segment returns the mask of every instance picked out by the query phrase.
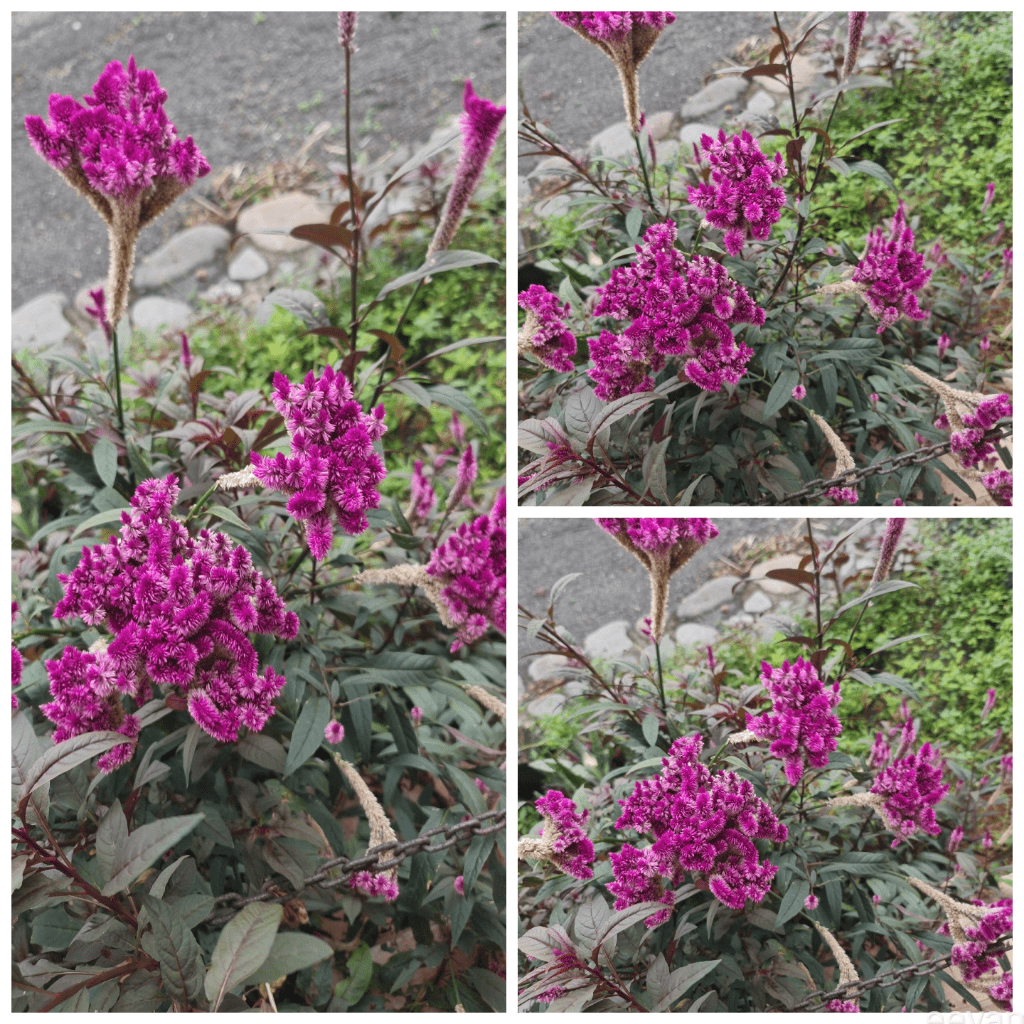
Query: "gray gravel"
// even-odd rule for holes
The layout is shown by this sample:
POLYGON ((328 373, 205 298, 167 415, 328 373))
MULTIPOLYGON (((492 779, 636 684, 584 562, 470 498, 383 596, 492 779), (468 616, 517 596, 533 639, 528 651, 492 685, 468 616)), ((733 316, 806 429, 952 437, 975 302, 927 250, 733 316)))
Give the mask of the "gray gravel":
MULTIPOLYGON (((195 186, 198 193, 222 167, 243 160, 253 171, 295 152, 315 125, 326 120, 342 131, 324 141, 343 145, 344 76, 335 13, 268 13, 261 21, 251 13, 215 12, 16 13, 12 21, 12 300, 15 307, 46 291, 62 291, 68 296, 106 272, 106 231, 93 209, 31 150, 23 126, 25 114, 45 115, 50 92, 80 97, 89 92, 107 62, 134 54, 140 66, 153 69, 169 94, 166 109, 182 135, 192 134, 214 171, 195 186)), ((353 137, 376 158, 397 142, 422 143, 445 118, 460 111, 463 82, 469 76, 478 92, 495 101, 505 95, 505 13, 360 13, 353 67, 353 137)), ((181 227, 187 202, 181 199, 171 211, 141 233, 138 257, 142 259, 181 227)))

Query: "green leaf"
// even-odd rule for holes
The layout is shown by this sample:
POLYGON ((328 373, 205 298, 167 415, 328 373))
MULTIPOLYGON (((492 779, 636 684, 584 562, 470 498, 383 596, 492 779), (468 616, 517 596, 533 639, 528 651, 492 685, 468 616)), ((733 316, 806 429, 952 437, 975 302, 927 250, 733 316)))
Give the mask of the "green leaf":
POLYGON ((193 722, 188 729, 182 749, 184 777, 186 788, 189 784, 190 772, 199 739, 201 735, 201 730, 197 722, 193 722))
POLYGON ((889 641, 872 651, 866 657, 870 657, 910 641, 930 635, 926 633, 916 633, 899 637, 889 641))
POLYGON ((331 718, 331 703, 324 695, 307 699, 304 704, 292 731, 291 742, 285 761, 283 775, 289 775, 306 762, 324 741, 326 727, 331 718))
POLYGON ((795 370, 785 370, 780 373, 768 394, 762 416, 762 422, 766 422, 771 417, 775 415, 792 397, 792 391, 799 381, 799 373, 795 370))
POLYGON ((468 894, 471 890, 479 874, 486 862, 494 845, 495 838, 492 834, 485 836, 474 836, 467 850, 463 865, 464 890, 468 894))
POLYGON ((406 377, 397 377, 389 382, 387 387, 411 398, 424 408, 429 408, 431 404, 431 397, 422 385, 406 377))
POLYGON ((79 523, 72 535, 72 540, 85 531, 97 526, 108 525, 115 523, 121 524, 121 518, 122 508, 114 508, 96 514, 79 523))
POLYGON ((108 487, 112 487, 116 479, 118 453, 115 445, 108 438, 100 438, 93 447, 93 460, 97 473, 101 479, 108 487))
POLYGON ((642 224, 643 214, 641 207, 633 207, 626 216, 625 221, 626 232, 632 240, 638 241, 640 237, 640 228, 642 224))
POLYGON ((119 800, 115 798, 107 813, 99 824, 96 836, 96 861, 100 871, 102 881, 107 882, 113 877, 119 851, 123 849, 128 840, 128 825, 119 800))
POLYGON ((114 865, 114 875, 103 887, 101 891, 104 896, 111 896, 130 888, 131 884, 158 858, 191 832, 204 818, 204 814, 191 814, 154 821, 137 829, 129 836, 114 865))
POLYGON ((474 989, 495 1013, 504 1013, 506 1008, 506 999, 505 986, 503 980, 491 971, 476 967, 470 967, 468 973, 473 983, 474 989))
POLYGON ((31 766, 19 793, 19 804, 24 802, 40 786, 65 773, 83 762, 106 752, 115 746, 126 741, 125 735, 112 731, 86 733, 69 739, 46 749, 42 756, 31 766))
POLYGON ((211 1003, 211 1011, 216 1012, 228 991, 257 971, 268 958, 283 914, 283 907, 278 904, 253 903, 246 906, 226 924, 218 939, 205 981, 206 994, 211 1003))
POLYGON ((592 426, 591 439, 596 439, 601 432, 623 417, 640 411, 657 399, 662 397, 652 392, 644 392, 625 396, 607 404, 592 426))
POLYGON ((251 762, 278 774, 283 776, 286 759, 286 753, 281 743, 271 737, 258 733, 250 733, 237 744, 236 750, 241 757, 251 762))
POLYGON ((669 1012, 676 1001, 683 996, 688 989, 698 981, 713 970, 721 963, 720 958, 712 961, 691 962, 673 971, 668 980, 666 993, 652 1008, 653 1012, 669 1012))
POLYGON ((32 942, 42 947, 43 951, 52 950, 64 950, 69 947, 82 926, 82 921, 70 918, 62 905, 48 909, 39 915, 32 921, 32 942))
POLYGON ((343 982, 338 984, 335 989, 335 995, 345 1001, 347 1005, 352 1006, 360 1000, 368 988, 373 976, 373 962, 369 947, 366 943, 361 943, 350 955, 345 966, 349 975, 347 985, 343 982))
POLYGON ((473 909, 474 901, 468 893, 464 898, 454 894, 454 901, 451 906, 449 918, 451 934, 451 942, 453 949, 458 941, 473 909))
POLYGON ((657 717, 653 714, 649 714, 643 719, 642 726, 642 733, 649 746, 656 746, 656 742, 659 730, 659 722, 657 717))
POLYGON ((463 392, 447 384, 441 384, 431 385, 427 390, 432 401, 453 409, 467 416, 486 438, 490 436, 490 426, 477 407, 463 392))
POLYGON ((789 886, 783 895, 776 918, 775 924, 777 928, 786 923, 804 909, 804 901, 810 893, 810 885, 806 879, 796 879, 789 886))
POLYGON ((384 286, 378 294, 375 301, 380 302, 393 291, 432 275, 446 271, 465 268, 485 263, 498 264, 498 260, 485 254, 468 250, 442 250, 435 253, 425 261, 423 265, 416 270, 396 278, 384 286))
POLYGON ((11 434, 12 440, 25 436, 42 433, 47 434, 59 433, 74 434, 80 434, 88 432, 91 428, 87 425, 82 425, 42 419, 32 419, 13 426, 11 434))
POLYGON ((665 904, 655 901, 647 901, 634 905, 614 914, 602 924, 595 941, 595 948, 627 928, 641 921, 657 912, 665 910, 665 904))
POLYGON ((312 966, 333 956, 334 951, 326 942, 311 935, 295 932, 285 932, 276 935, 267 958, 262 965, 245 979, 246 986, 271 982, 312 966))
POLYGON ((212 505, 203 510, 203 514, 208 514, 221 519, 245 530, 251 532, 251 528, 232 510, 224 506, 216 505, 212 505))
POLYGON ((175 1000, 195 1001, 204 989, 205 967, 201 948, 182 918, 176 907, 148 894, 140 894, 140 898, 148 913, 152 932, 143 935, 141 941, 143 949, 158 962, 166 991, 175 1000))
POLYGON ((879 165, 869 160, 863 160, 848 164, 851 173, 861 173, 872 177, 882 182, 888 189, 898 196, 898 190, 896 185, 889 172, 879 165))

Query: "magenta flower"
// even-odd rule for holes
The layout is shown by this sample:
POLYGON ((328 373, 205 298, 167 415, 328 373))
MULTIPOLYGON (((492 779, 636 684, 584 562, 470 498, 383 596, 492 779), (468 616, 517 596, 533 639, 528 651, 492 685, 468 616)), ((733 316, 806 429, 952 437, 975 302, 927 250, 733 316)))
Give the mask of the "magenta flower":
POLYGON ((534 804, 545 820, 545 827, 556 833, 550 858, 564 873, 581 880, 588 880, 594 877, 590 865, 594 863, 595 851, 593 844, 586 835, 585 829, 588 812, 578 813, 573 801, 557 790, 549 790, 545 796, 536 800, 534 804))
POLYGON ((472 446, 470 444, 465 450, 458 464, 455 484, 448 496, 446 503, 446 510, 455 509, 463 499, 477 476, 478 469, 472 446))
POLYGON ((423 473, 423 464, 421 460, 415 460, 411 482, 411 491, 412 505, 410 514, 420 519, 427 519, 437 504, 437 496, 432 486, 423 473))
POLYGON ((455 892, 461 896, 465 896, 464 875, 460 875, 455 878, 454 885, 455 892))
POLYGON ((947 846, 947 851, 950 855, 955 854, 963 839, 964 832, 962 826, 958 826, 951 831, 947 846))
POLYGON ((686 360, 683 369, 688 378, 704 390, 715 391, 740 380, 753 351, 735 339, 729 326, 741 323, 764 324, 765 311, 755 305, 744 288, 731 280, 723 266, 703 256, 688 260, 674 245, 676 226, 671 220, 648 228, 642 245, 635 246, 639 257, 632 265, 614 268, 608 284, 597 290, 602 297, 593 314, 632 322, 619 336, 606 331, 588 344, 595 367, 588 373, 595 382, 595 394, 606 401, 632 393, 652 390, 655 384, 650 373, 663 369, 668 355, 686 360))
POLYGON ((991 204, 994 198, 995 188, 995 183, 991 182, 986 185, 986 193, 980 213, 984 214, 991 204))
POLYGON ((333 521, 343 533, 355 535, 367 530, 366 510, 379 507, 380 496, 376 488, 387 473, 383 461, 372 446, 386 431, 383 404, 367 415, 353 398, 352 388, 346 377, 327 366, 318 379, 311 370, 301 384, 294 384, 281 373, 275 373, 273 403, 283 417, 291 439, 292 455, 261 456, 253 451, 251 457, 253 473, 264 486, 290 494, 287 509, 298 520, 302 521, 311 553, 317 560, 325 558, 333 542, 333 521))
POLYGON ((343 741, 345 732, 342 724, 335 720, 331 720, 327 725, 325 729, 325 740, 330 744, 335 745, 343 741))
POLYGON ((891 757, 892 752, 889 744, 885 739, 882 732, 877 732, 876 737, 869 756, 868 763, 870 767, 878 769, 884 768, 888 763, 891 757))
POLYGON ((413 707, 410 712, 410 716, 415 726, 419 725, 423 716, 423 711, 418 707, 413 707))
POLYGON ((357 28, 358 12, 338 12, 338 39, 340 47, 345 50, 351 55, 358 51, 354 43, 354 36, 357 28))
POLYGON ((803 400, 806 396, 806 389, 804 385, 798 384, 792 389, 792 398, 798 401, 803 400))
POLYGON ((563 321, 569 316, 570 310, 568 303, 560 303, 556 296, 540 285, 534 284, 518 295, 518 303, 528 314, 521 330, 519 351, 531 354, 546 366, 561 372, 570 372, 574 369, 573 360, 577 350, 577 339, 563 321))
POLYGON ((926 319, 927 313, 919 308, 915 293, 929 281, 932 271, 924 269, 924 256, 914 251, 914 235, 906 220, 905 206, 901 200, 891 223, 888 239, 880 227, 869 232, 866 251, 851 279, 856 283, 866 285, 864 297, 872 314, 880 322, 876 334, 880 334, 903 315, 912 320, 919 321, 926 319))
MULTIPOLYGON (((249 552, 222 533, 203 530, 194 539, 172 513, 180 489, 174 475, 141 483, 131 500, 132 509, 122 512, 120 533, 105 544, 83 549, 81 561, 70 575, 58 575, 66 593, 53 612, 56 618, 78 616, 91 626, 103 625, 114 637, 109 644, 87 652, 65 647, 61 659, 47 662, 53 701, 40 709, 57 727, 54 742, 97 729, 113 728, 134 739, 138 722, 121 707, 123 695, 141 705, 152 697, 152 683, 176 690, 195 721, 217 741, 236 741, 241 726, 259 732, 274 710, 272 703, 286 681, 269 667, 261 677, 256 652, 246 633, 260 632, 291 640, 298 634, 298 616, 286 610, 274 586, 253 567, 249 552)), ((100 767, 107 772, 118 757, 131 758, 131 743, 101 757, 100 767)))
POLYGON ((805 908, 809 910, 816 909, 819 905, 819 899, 812 892, 805 898, 804 903, 805 908))
POLYGON ((860 1013, 859 1001, 845 1000, 830 1000, 826 1005, 826 1009, 831 1012, 849 1012, 860 1013))
MULTIPOLYGON (((616 881, 607 886, 617 897, 616 910, 652 898, 673 906, 673 892, 664 892, 660 875, 674 888, 680 884, 685 871, 698 871, 708 875, 710 891, 725 905, 742 910, 746 899, 762 901, 778 868, 773 864, 760 862, 755 838, 783 842, 789 834, 767 804, 755 795, 752 784, 727 771, 714 776, 698 759, 704 743, 699 735, 674 741, 658 777, 638 781, 629 797, 623 802, 623 812, 615 827, 651 834, 655 843, 642 852, 626 845, 619 855, 610 854, 616 881)), ((647 920, 650 927, 667 920, 667 910, 647 920)))
POLYGON ((427 251, 427 258, 440 250, 448 249, 496 142, 506 111, 506 107, 499 107, 476 95, 468 78, 465 84, 463 99, 464 112, 461 118, 462 148, 452 185, 447 196, 438 226, 427 251))
POLYGON ((427 573, 443 584, 440 595, 452 623, 456 628, 456 638, 451 647, 453 653, 463 645, 472 643, 482 637, 489 625, 505 633, 506 602, 506 502, 503 489, 499 494, 490 513, 479 517, 471 523, 463 523, 433 553, 426 569, 427 573))
POLYGON ((746 130, 727 138, 724 129, 720 129, 717 141, 705 134, 701 138, 701 147, 711 163, 711 182, 704 182, 698 187, 688 186, 689 202, 703 212, 711 225, 724 231, 724 246, 729 255, 739 256, 747 237, 763 240, 768 239, 772 227, 780 218, 786 197, 783 189, 773 186, 772 182, 785 176, 787 172, 781 153, 776 153, 772 162, 767 159, 756 142, 746 130))
POLYGON ((747 728, 760 738, 772 740, 769 752, 785 761, 784 769, 787 780, 794 785, 803 777, 805 762, 816 768, 828 766, 828 754, 838 748, 837 736, 842 732, 841 722, 833 712, 841 699, 839 683, 835 683, 826 690, 813 664, 800 657, 791 666, 787 659, 778 670, 763 661, 761 679, 773 701, 772 713, 747 719, 747 728))
POLYGON ((457 413, 453 411, 450 426, 452 436, 457 445, 463 445, 465 440, 465 432, 457 413))
POLYGON ((936 343, 940 361, 944 356, 950 345, 951 341, 947 334, 943 333, 938 339, 936 343))
POLYGON ((952 432, 950 440, 950 447, 964 466, 974 467, 996 455, 996 451, 993 444, 984 440, 985 432, 993 428, 1001 419, 1012 417, 1012 402, 1006 394, 996 394, 988 397, 981 401, 975 410, 962 416, 963 430, 952 432))
POLYGON ((867 12, 850 12, 848 16, 849 23, 847 44, 843 72, 844 80, 850 76, 856 64, 862 41, 863 31, 867 16, 867 12))
POLYGON ((998 506, 1012 506, 1012 472, 1000 469, 982 475, 982 483, 992 496, 998 506))
POLYGON ((906 522, 904 518, 894 518, 887 519, 880 550, 879 559, 872 578, 872 584, 881 582, 887 579, 892 567, 898 545, 906 522))
POLYGON ((989 996, 997 1005, 1003 1011, 1009 1013, 1012 1009, 1013 985, 1012 972, 1009 971, 1004 973, 998 982, 989 988, 989 996))
POLYGON ((356 889, 370 896, 381 896, 385 901, 392 902, 398 899, 399 892, 397 882, 387 873, 375 874, 364 871, 356 874, 350 881, 351 888, 356 889))
POLYGON ((941 781, 942 771, 931 764, 931 746, 926 742, 917 753, 895 761, 891 766, 881 771, 871 788, 870 792, 884 797, 884 803, 880 810, 889 827, 897 835, 891 845, 895 848, 901 841, 910 837, 918 827, 927 834, 938 835, 941 830, 935 818, 934 808, 948 792, 949 786, 941 781))
POLYGON ((855 505, 858 501, 858 494, 856 489, 852 487, 841 488, 841 487, 828 488, 825 492, 825 496, 835 502, 837 505, 846 504, 855 505))
POLYGON ((985 720, 991 712, 995 705, 997 697, 996 689, 989 688, 987 691, 985 700, 981 716, 981 721, 985 720))
MULTIPOLYGON (((951 953, 952 963, 959 967, 964 981, 971 982, 997 969, 998 963, 995 956, 986 952, 988 945, 995 942, 1004 934, 1012 934, 1012 898, 1003 898, 986 906, 993 911, 985 915, 977 924, 962 928, 967 941, 953 946, 951 953)), ((986 907, 981 900, 972 900, 975 906, 986 907)))

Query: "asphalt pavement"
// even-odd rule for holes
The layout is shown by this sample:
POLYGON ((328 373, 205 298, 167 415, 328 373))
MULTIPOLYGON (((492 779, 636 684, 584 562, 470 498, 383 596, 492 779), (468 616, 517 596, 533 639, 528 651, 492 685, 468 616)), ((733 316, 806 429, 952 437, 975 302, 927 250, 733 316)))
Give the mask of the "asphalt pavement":
MULTIPOLYGON (((139 66, 154 70, 169 95, 165 108, 182 137, 191 134, 214 170, 194 188, 200 193, 221 168, 242 161, 254 172, 295 152, 317 123, 329 120, 334 130, 324 142, 344 146, 344 64, 337 38, 337 15, 331 12, 149 12, 14 13, 12 19, 12 298, 14 308, 39 294, 56 290, 71 298, 82 285, 105 275, 107 266, 106 228, 86 201, 71 190, 31 149, 24 128, 25 114, 46 115, 49 93, 72 95, 81 102, 107 63, 134 55, 139 66)), ((360 13, 352 69, 353 142, 377 158, 397 143, 422 144, 447 117, 460 111, 464 80, 471 78, 478 93, 496 101, 505 95, 506 18, 503 12, 360 13)), ((143 258, 181 227, 187 203, 183 200, 141 234, 138 257, 143 258)))

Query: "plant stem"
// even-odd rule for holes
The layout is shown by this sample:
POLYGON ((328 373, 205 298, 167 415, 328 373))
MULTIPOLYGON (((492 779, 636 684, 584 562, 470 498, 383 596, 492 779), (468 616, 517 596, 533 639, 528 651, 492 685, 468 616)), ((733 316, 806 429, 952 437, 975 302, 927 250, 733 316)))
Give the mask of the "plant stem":
POLYGON ((112 332, 112 344, 116 393, 116 400, 119 431, 123 440, 127 443, 124 420, 119 353, 118 338, 116 328, 112 332))
POLYGON ((186 525, 197 516, 200 514, 209 499, 217 488, 217 484, 215 482, 194 504, 192 508, 187 515, 184 521, 186 525))
POLYGON ((642 131, 634 136, 634 138, 647 195, 653 213, 657 215, 657 207, 653 195, 651 187, 645 159, 640 139, 642 131))
POLYGON ((811 543, 812 556, 815 569, 815 585, 814 590, 817 634, 816 638, 818 650, 821 650, 823 639, 823 633, 821 615, 821 583, 820 568, 817 555, 817 548, 814 542, 812 526, 810 516, 806 520, 809 539, 811 543))
POLYGON ((99 974, 93 975, 86 980, 77 985, 62 991, 39 1010, 40 1014, 50 1012, 83 989, 88 989, 96 986, 106 981, 132 974, 139 970, 153 971, 159 969, 159 962, 152 958, 147 957, 140 960, 132 960, 99 974))
POLYGON ((356 191, 353 177, 351 135, 351 78, 350 74, 351 56, 348 47, 345 48, 345 122, 347 175, 350 195, 350 214, 353 226, 350 271, 350 295, 351 311, 350 340, 352 360, 354 365, 357 346, 358 318, 358 281, 359 239, 361 227, 356 207, 356 191))
POLYGON ((663 670, 660 646, 660 642, 655 642, 655 649, 657 669, 657 678, 661 704, 661 709, 667 725, 667 707, 663 679, 663 670))

